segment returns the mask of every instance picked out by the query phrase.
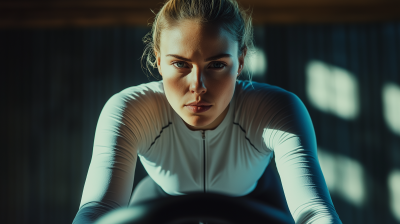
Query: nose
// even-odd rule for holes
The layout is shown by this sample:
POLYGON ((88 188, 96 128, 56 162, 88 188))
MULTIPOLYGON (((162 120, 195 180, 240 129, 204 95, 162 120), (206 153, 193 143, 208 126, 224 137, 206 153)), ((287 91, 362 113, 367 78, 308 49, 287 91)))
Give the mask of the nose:
POLYGON ((207 90, 207 89, 204 83, 204 77, 200 69, 193 69, 190 78, 190 85, 189 89, 191 93, 195 93, 199 95, 204 94, 207 90))

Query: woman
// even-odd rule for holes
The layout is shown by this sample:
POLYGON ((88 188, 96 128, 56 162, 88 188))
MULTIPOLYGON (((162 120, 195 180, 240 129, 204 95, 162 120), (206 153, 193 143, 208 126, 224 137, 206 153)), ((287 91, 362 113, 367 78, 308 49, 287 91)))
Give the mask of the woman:
POLYGON ((90 223, 105 213, 115 208, 154 198, 202 192, 212 192, 237 197, 250 197, 263 201, 292 215, 295 223, 341 223, 333 205, 322 174, 317 157, 315 136, 311 120, 305 107, 297 96, 278 87, 259 83, 251 83, 236 79, 245 67, 248 56, 253 51, 251 17, 239 7, 235 0, 168 0, 156 16, 145 54, 148 53, 147 62, 158 70, 163 80, 128 88, 114 95, 105 105, 99 119, 95 135, 93 155, 83 193, 80 208, 73 223, 90 223), (130 199, 138 155, 149 176, 140 182, 130 199), (274 177, 268 165, 274 156, 285 194, 281 190, 278 179, 274 177))

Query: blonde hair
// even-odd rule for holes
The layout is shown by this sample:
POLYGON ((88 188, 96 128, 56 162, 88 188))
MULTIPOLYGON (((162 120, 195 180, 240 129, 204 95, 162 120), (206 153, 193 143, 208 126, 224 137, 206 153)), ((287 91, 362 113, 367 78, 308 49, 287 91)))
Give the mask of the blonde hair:
MULTIPOLYGON (((248 11, 241 8, 235 0, 167 0, 159 11, 155 16, 151 31, 145 35, 142 39, 145 45, 145 48, 141 60, 146 57, 146 67, 152 76, 153 74, 150 67, 157 68, 157 62, 155 54, 155 51, 160 52, 160 39, 162 30, 167 29, 183 20, 193 20, 202 24, 219 24, 224 30, 228 31, 239 45, 238 52, 238 58, 243 52, 245 48, 247 51, 244 64, 248 65, 248 59, 255 51, 253 41, 253 29, 251 15, 248 11)), ((251 80, 250 70, 245 65, 242 71, 246 71, 251 80)))

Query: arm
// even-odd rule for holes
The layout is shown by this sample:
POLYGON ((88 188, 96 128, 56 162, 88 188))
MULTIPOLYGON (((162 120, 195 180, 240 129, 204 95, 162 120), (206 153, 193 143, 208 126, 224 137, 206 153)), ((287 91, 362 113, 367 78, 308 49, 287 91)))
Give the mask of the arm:
POLYGON ((298 97, 291 93, 286 92, 279 95, 279 103, 276 108, 274 117, 264 130, 263 137, 267 147, 274 151, 276 163, 290 211, 296 223, 324 223, 342 224, 334 207, 320 167, 317 155, 317 150, 315 134, 311 119, 304 105, 298 97))
POLYGON ((132 115, 128 113, 126 104, 122 96, 116 93, 105 105, 100 115, 96 129, 92 157, 85 184, 79 210, 74 220, 73 224, 88 223, 92 223, 104 214, 111 210, 128 204, 132 189, 135 169, 137 158, 138 137, 134 133, 136 132, 127 124, 131 124, 132 115))

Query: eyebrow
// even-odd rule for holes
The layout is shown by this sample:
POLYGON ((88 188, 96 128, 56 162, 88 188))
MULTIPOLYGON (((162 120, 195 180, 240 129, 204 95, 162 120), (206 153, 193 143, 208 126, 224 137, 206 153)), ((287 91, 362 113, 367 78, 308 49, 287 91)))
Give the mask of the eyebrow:
MULTIPOLYGON (((223 53, 221 54, 220 54, 210 57, 206 59, 205 58, 205 62, 214 60, 226 57, 232 57, 232 55, 224 53, 223 53)), ((178 55, 172 54, 167 54, 166 57, 169 56, 177 58, 181 60, 191 62, 191 60, 178 55)))

